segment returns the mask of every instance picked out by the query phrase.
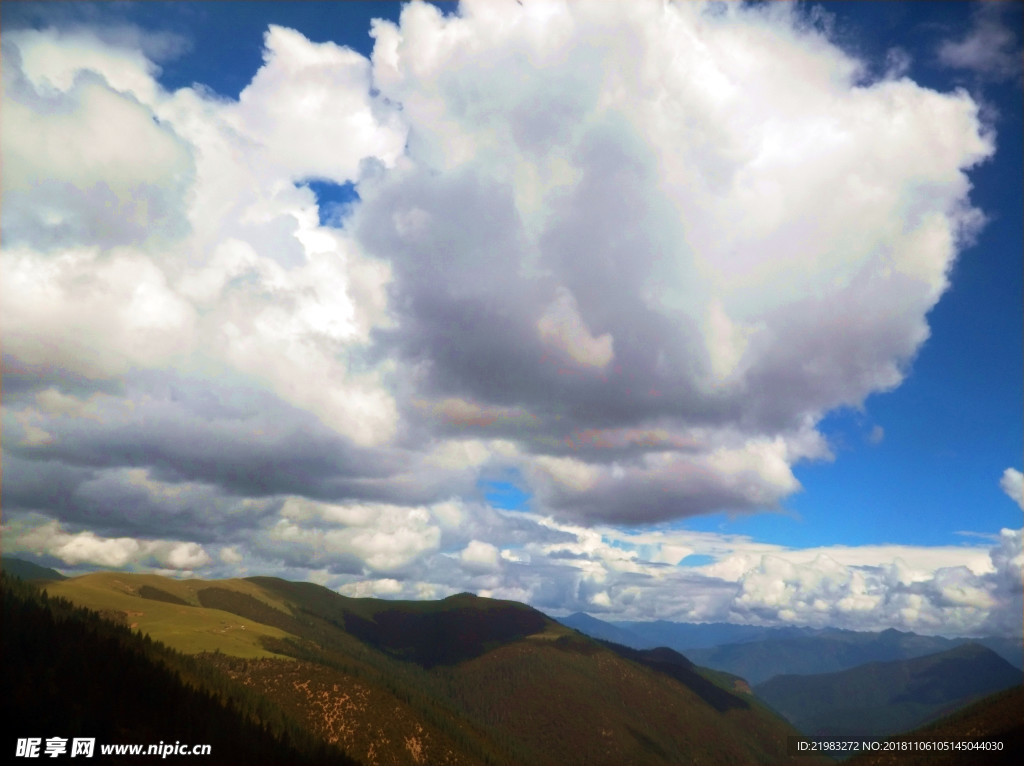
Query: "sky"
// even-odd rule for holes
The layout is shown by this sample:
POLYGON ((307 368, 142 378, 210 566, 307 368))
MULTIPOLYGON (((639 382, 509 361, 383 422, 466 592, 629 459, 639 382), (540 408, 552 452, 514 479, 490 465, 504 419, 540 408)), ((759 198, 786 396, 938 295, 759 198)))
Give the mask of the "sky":
POLYGON ((3 90, 0 96, 3 551, 73 574, 104 568, 206 578, 269 575, 320 583, 352 597, 439 598, 462 591, 522 601, 559 617, 580 610, 606 620, 673 620, 978 635, 1022 633, 1022 310, 1021 3, 633 3, 476 0, 462 3, 42 3, 10 1, 0 6, 3 90))

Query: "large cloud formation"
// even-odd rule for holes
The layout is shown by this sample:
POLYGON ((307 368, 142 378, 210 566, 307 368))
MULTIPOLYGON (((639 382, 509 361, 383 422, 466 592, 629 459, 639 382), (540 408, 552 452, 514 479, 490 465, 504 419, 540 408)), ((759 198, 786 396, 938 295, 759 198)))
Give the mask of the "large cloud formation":
MULTIPOLYGON (((769 510, 800 488, 791 468, 800 461, 832 458, 817 425, 827 412, 897 386, 928 333, 927 315, 944 291, 956 254, 984 221, 970 202, 967 171, 994 154, 994 140, 966 92, 939 93, 850 57, 792 5, 477 2, 448 15, 417 1, 403 8, 399 24, 375 22, 373 58, 272 25, 265 34, 263 64, 236 101, 196 87, 165 92, 156 65, 136 47, 88 31, 12 30, 3 35, 3 327, 6 547, 46 553, 64 562, 237 572, 243 560, 300 572, 359 591, 428 596, 467 587, 552 606, 640 608, 642 590, 685 580, 700 603, 658 606, 658 616, 801 620, 827 579, 850 614, 877 605, 881 590, 925 588, 878 568, 808 580, 798 564, 759 559, 731 577, 677 566, 684 549, 726 561, 728 554, 664 540, 628 555, 609 543, 609 524, 649 524, 711 512, 769 510), (504 514, 483 503, 480 484, 511 473, 532 496, 534 514, 504 514), (360 198, 336 227, 322 225, 310 180, 353 185, 360 198), (758 584, 760 576, 796 583, 804 608, 784 603, 758 584)), ((999 605, 992 597, 964 626, 980 626, 999 605)), ((1000 542, 1013 561, 1020 536, 1000 542)), ((994 562, 970 577, 1004 571, 994 562)))
POLYGON ((829 456, 814 426, 825 412, 897 385, 928 332, 925 316, 944 290, 956 250, 980 223, 982 215, 969 205, 966 171, 994 152, 973 101, 964 93, 938 94, 904 79, 866 82, 864 68, 796 18, 792 9, 630 4, 628 8, 545 4, 518 9, 472 2, 455 18, 426 5, 408 6, 399 25, 378 24, 373 68, 380 91, 401 104, 410 129, 407 161, 361 191, 364 200, 351 223, 368 252, 392 264, 391 305, 397 328, 386 336, 427 399, 479 409, 485 420, 458 425, 475 435, 499 435, 521 444, 531 481, 548 507, 566 516, 617 521, 654 521, 718 510, 769 507, 799 487, 789 468, 798 460, 829 456), (524 417, 497 417, 512 406, 524 417))

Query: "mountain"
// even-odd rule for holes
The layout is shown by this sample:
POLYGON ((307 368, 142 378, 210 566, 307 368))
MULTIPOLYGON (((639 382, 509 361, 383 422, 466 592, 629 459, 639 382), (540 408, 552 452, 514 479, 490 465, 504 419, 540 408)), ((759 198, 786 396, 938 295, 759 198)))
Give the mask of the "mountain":
MULTIPOLYGON (((687 655, 697 663, 745 677, 755 686, 777 675, 832 673, 852 668, 871 662, 886 662, 910 659, 949 650, 973 642, 969 639, 952 639, 935 636, 923 636, 891 629, 878 633, 828 630, 812 635, 723 645, 708 649, 688 650, 687 655)), ((1020 645, 1020 639, 988 639, 1010 657, 1014 657, 1012 647, 1020 645)))
POLYGON ((635 649, 652 648, 658 645, 650 643, 637 634, 625 628, 603 621, 581 612, 577 612, 564 618, 557 619, 560 623, 593 638, 614 643, 635 649))
POLYGON ((28 561, 4 555, 0 560, 0 565, 4 574, 24 580, 37 580, 58 581, 67 578, 56 570, 38 565, 28 561))
POLYGON ((665 646, 684 652, 714 647, 720 645, 771 639, 784 639, 817 634, 814 629, 799 627, 765 627, 724 623, 683 623, 659 620, 646 622, 615 622, 615 626, 639 637, 646 647, 665 646))
MULTIPOLYGON (((0 577, 3 631, 0 635, 0 663, 3 673, 2 715, 7 729, 8 753, 16 752, 17 738, 93 738, 96 746, 89 763, 123 763, 126 757, 102 753, 101 747, 111 745, 172 743, 201 744, 212 748, 201 760, 209 764, 315 764, 328 762, 343 766, 356 763, 342 752, 304 733, 295 721, 264 705, 245 689, 211 667, 100 617, 96 612, 77 607, 65 600, 45 597, 38 590, 5 574, 0 577)), ((130 756, 131 763, 166 763, 163 756, 130 756)))
POLYGON ((980 637, 972 640, 990 649, 1017 668, 1024 670, 1024 640, 1020 637, 1012 637, 995 636, 991 637, 980 637))
POLYGON ((848 766, 959 766, 978 763, 994 766, 1005 764, 1019 764, 1024 748, 1024 686, 1019 685, 987 697, 952 714, 894 739, 910 743, 917 742, 931 749, 917 753, 904 751, 862 753, 848 760, 848 766), (936 751, 936 742, 944 749, 936 751))
POLYGON ((607 622, 580 612, 559 619, 559 622, 592 637, 617 643, 636 649, 654 648, 664 646, 683 652, 694 649, 714 647, 718 645, 776 638, 810 635, 818 632, 808 628, 772 628, 724 623, 686 623, 667 621, 643 621, 607 622))
POLYGON ((807 735, 839 737, 880 737, 908 730, 981 697, 1009 687, 1021 685, 1024 675, 992 651, 977 644, 966 644, 940 653, 908 660, 871 663, 836 673, 813 675, 789 675, 777 676, 755 687, 756 694, 807 735))
POLYGON ((743 677, 753 684, 762 683, 775 675, 837 672, 870 662, 902 660, 941 652, 966 643, 976 642, 994 651, 1016 667, 1024 669, 1024 641, 1019 637, 947 638, 936 636, 924 636, 892 629, 880 632, 862 632, 833 629, 816 629, 795 627, 775 628, 718 623, 696 624, 663 621, 608 623, 578 612, 560 621, 587 635, 603 640, 610 640, 637 649, 665 646, 684 653, 697 664, 743 677))
POLYGON ((241 687, 324 743, 335 745, 368 764, 581 764, 787 763, 786 739, 797 731, 756 699, 741 679, 701 668, 672 650, 640 651, 592 640, 525 605, 461 594, 431 603, 348 598, 316 585, 262 577, 223 581, 173 580, 157 576, 103 572, 46 585, 50 595, 64 597, 168 644, 241 687))

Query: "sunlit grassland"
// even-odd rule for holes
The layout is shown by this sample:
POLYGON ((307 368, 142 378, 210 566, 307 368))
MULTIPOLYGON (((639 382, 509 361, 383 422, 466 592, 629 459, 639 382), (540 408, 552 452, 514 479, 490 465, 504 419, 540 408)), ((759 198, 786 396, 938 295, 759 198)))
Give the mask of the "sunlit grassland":
MULTIPOLYGON (((155 575, 112 573, 95 573, 47 585, 46 590, 52 596, 65 598, 74 603, 104 613, 121 613, 127 624, 179 651, 189 654, 218 651, 241 658, 267 658, 280 656, 263 648, 261 641, 264 637, 277 639, 289 637, 285 631, 247 619, 225 611, 200 606, 196 587, 201 581, 178 581, 155 575), (165 592, 187 603, 183 605, 143 597, 138 593, 146 586, 165 592)), ((218 582, 218 586, 241 591, 270 604, 274 600, 252 583, 240 580, 218 582)))

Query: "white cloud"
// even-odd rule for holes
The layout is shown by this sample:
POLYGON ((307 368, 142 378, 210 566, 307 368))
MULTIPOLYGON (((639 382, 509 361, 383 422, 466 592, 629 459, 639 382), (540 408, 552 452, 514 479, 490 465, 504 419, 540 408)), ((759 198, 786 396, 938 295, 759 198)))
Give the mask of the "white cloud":
POLYGON ((45 257, 25 248, 5 247, 4 279, 0 291, 5 307, 5 349, 16 361, 13 366, 65 372, 98 379, 122 376, 135 366, 160 367, 180 362, 194 347, 197 317, 193 307, 173 291, 161 269, 148 258, 136 252, 121 248, 104 254, 95 248, 75 248, 45 257))
POLYGON ((420 507, 404 507, 376 504, 343 505, 320 503, 300 498, 288 498, 282 507, 280 520, 270 529, 261 545, 267 553, 283 555, 290 561, 301 560, 317 566, 321 563, 365 567, 373 571, 390 571, 402 569, 428 552, 438 550, 442 532, 428 509, 420 507))
POLYGON ((16 43, 4 40, 4 108, 0 123, 4 169, 3 177, 5 246, 22 243, 45 250, 78 244, 107 246, 167 243, 184 235, 187 226, 182 210, 193 169, 190 149, 170 127, 154 120, 151 110, 130 94, 119 92, 97 73, 85 69, 63 90, 34 87, 21 71, 16 43))
MULTIPOLYGON (((826 456, 827 446, 809 453, 798 448, 826 412, 898 385, 928 332, 926 316, 946 287, 949 265, 983 217, 969 205, 967 171, 995 151, 978 117, 978 106, 964 93, 940 94, 895 76, 864 86, 865 66, 838 49, 790 8, 730 6, 714 14, 699 6, 552 4, 541 14, 517 5, 465 4, 455 16, 415 2, 404 9, 400 23, 375 26, 374 79, 385 96, 400 104, 410 135, 406 161, 367 186, 353 226, 369 251, 392 262, 397 332, 412 374, 442 396, 472 401, 480 408, 517 405, 537 420, 527 450, 538 454, 535 487, 552 507, 569 515, 644 520, 770 506, 799 488, 789 468, 798 460, 826 456), (685 454, 584 454, 556 492, 547 483, 553 466, 570 467, 559 450, 573 431, 623 427, 667 429, 685 454), (647 478, 662 464, 670 476, 629 485, 638 502, 615 498, 612 510, 594 502, 589 488, 611 484, 616 471, 647 478), (450 336, 458 326, 458 353, 450 336)), ((508 436, 512 427, 496 419, 477 427, 508 436)))
POLYGON ((886 52, 885 63, 885 79, 898 79, 906 75, 909 71, 913 62, 911 54, 901 47, 893 47, 886 52))
MULTIPOLYGON (((270 139, 273 146, 324 146, 312 136, 295 136, 274 122, 269 139, 223 104, 187 88, 169 97, 152 80, 153 67, 137 61, 139 53, 108 46, 84 32, 69 36, 50 30, 5 36, 4 164, 5 346, 14 367, 97 378, 121 377, 130 369, 184 369, 203 359, 216 359, 249 376, 295 407, 311 412, 354 441, 367 445, 389 439, 396 429, 396 408, 375 369, 352 370, 350 353, 366 344, 371 328, 386 323, 387 265, 362 258, 351 241, 319 226, 311 193, 290 183, 309 169, 285 167, 294 159, 264 156, 270 139)), ((319 101, 346 104, 347 93, 370 109, 364 59, 332 46, 314 46, 296 33, 277 29, 268 34, 270 60, 256 81, 280 67, 298 77, 312 76, 319 101), (338 55, 361 70, 363 77, 316 80, 336 63, 338 55)), ((351 172, 377 149, 348 138, 344 143, 351 172)), ((266 94, 258 88, 243 99, 246 110, 257 110, 266 94)), ((318 123, 307 113, 296 125, 318 123)))
POLYGON ((370 96, 370 63, 356 51, 330 43, 313 43, 294 30, 271 24, 265 36, 264 64, 241 94, 236 108, 228 110, 227 119, 260 144, 263 155, 261 161, 280 165, 293 178, 323 178, 341 183, 359 179, 361 161, 372 156, 391 167, 404 150, 405 131, 395 110, 370 96))
POLYGON ((295 498, 287 501, 268 533, 243 544, 220 548, 219 565, 198 545, 176 541, 102 537, 89 532, 67 533, 54 521, 5 526, 6 550, 52 555, 66 564, 140 568, 236 572, 243 562, 247 570, 319 582, 347 595, 398 598, 437 598, 467 590, 492 597, 521 600, 560 615, 579 610, 623 619, 738 622, 747 624, 833 626, 856 630, 898 629, 949 635, 1019 632, 1022 554, 1020 530, 1003 530, 994 547, 837 546, 798 550, 759 542, 744 537, 669 529, 630 531, 612 527, 583 527, 523 512, 498 512, 485 524, 478 523, 479 515, 463 509, 457 520, 444 508, 452 525, 442 534, 435 523, 437 509, 315 503, 295 498), (710 556, 714 563, 693 567, 678 563, 689 555, 710 556))
POLYGON ((33 527, 20 525, 6 528, 5 548, 10 552, 28 551, 38 554, 50 554, 68 565, 89 565, 118 569, 128 567, 157 567, 188 572, 208 565, 213 561, 203 547, 193 542, 165 540, 102 537, 88 530, 69 534, 58 522, 53 521, 33 527))
POLYGON ((64 30, 51 28, 43 30, 27 29, 15 30, 5 36, 19 48, 22 72, 38 91, 71 91, 77 76, 84 71, 94 72, 102 76, 114 90, 130 95, 146 104, 154 103, 158 96, 158 89, 154 80, 158 68, 138 47, 139 40, 123 40, 121 45, 104 42, 95 30, 84 28, 64 30))
POLYGON ((477 573, 494 571, 498 569, 500 559, 498 550, 494 545, 476 540, 471 540, 459 555, 460 562, 467 571, 477 573))
POLYGON ((597 431, 573 436, 590 447, 612 451, 628 443, 646 449, 639 458, 632 455, 610 463, 566 457, 541 456, 522 460, 534 489, 547 507, 557 508, 578 519, 592 519, 625 523, 631 521, 658 521, 695 514, 708 507, 740 509, 776 507, 781 499, 800 488, 790 464, 801 457, 826 458, 831 456, 821 437, 814 431, 769 439, 737 439, 732 434, 712 435, 703 443, 690 439, 689 449, 673 450, 673 446, 686 443, 671 435, 648 432, 597 431), (721 437, 726 443, 714 444, 721 437))
POLYGON ((1024 510, 1024 477, 1019 470, 1012 468, 1007 468, 1002 475, 1000 482, 1000 486, 1005 493, 1020 506, 1024 510))

